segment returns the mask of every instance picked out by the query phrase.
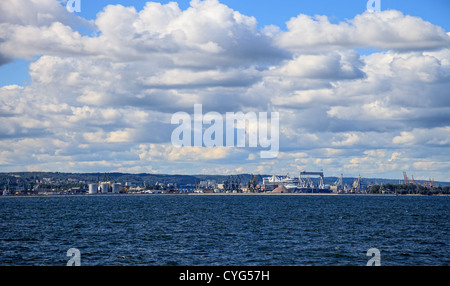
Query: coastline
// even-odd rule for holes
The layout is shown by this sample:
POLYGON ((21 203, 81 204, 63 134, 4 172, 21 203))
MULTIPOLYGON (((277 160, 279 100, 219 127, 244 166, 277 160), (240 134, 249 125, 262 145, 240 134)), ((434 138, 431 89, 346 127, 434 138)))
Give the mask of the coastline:
POLYGON ((360 194, 350 193, 346 194, 338 193, 274 193, 267 192, 263 193, 160 193, 156 194, 140 193, 130 193, 108 194, 48 194, 26 195, 4 195, 0 196, 0 198, 9 198, 40 197, 104 197, 127 196, 345 196, 383 197, 430 197, 439 196, 446 197, 450 196, 449 194, 437 194, 433 195, 413 194, 360 194))

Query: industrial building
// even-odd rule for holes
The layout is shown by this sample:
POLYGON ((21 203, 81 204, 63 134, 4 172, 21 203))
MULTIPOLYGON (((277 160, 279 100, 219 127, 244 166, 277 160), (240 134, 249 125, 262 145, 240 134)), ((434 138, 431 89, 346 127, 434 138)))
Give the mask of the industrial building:
POLYGON ((109 181, 108 182, 90 183, 89 186, 89 194, 95 194, 99 193, 104 194, 110 194, 108 193, 116 194, 120 193, 121 185, 120 183, 117 183, 109 181))

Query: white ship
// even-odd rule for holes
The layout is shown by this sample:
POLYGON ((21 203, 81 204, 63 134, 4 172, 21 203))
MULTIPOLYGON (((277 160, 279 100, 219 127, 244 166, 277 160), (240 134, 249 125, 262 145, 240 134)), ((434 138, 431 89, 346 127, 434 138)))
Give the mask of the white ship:
POLYGON ((279 186, 283 186, 291 192, 302 192, 306 193, 317 192, 330 192, 330 186, 324 184, 323 176, 323 172, 309 172, 301 171, 299 178, 293 178, 288 175, 279 177, 274 175, 270 177, 264 177, 263 182, 266 191, 271 191, 279 186), (310 179, 309 175, 319 176, 319 182, 316 186, 313 181, 310 179))

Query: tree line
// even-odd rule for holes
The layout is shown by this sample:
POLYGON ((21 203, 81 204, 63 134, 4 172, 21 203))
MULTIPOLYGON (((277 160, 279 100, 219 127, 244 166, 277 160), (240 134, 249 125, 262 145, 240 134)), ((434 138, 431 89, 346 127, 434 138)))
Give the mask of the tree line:
POLYGON ((368 191, 368 193, 377 194, 385 193, 392 194, 397 194, 401 195, 408 194, 433 195, 443 194, 450 195, 450 186, 440 187, 442 186, 433 187, 429 187, 420 185, 406 184, 392 184, 388 183, 381 185, 373 185, 368 191))

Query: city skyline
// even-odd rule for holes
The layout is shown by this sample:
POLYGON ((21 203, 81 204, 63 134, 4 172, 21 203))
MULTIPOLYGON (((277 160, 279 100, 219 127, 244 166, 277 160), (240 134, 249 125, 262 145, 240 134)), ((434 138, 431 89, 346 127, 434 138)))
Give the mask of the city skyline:
POLYGON ((338 1, 216 1, 81 1, 81 12, 67 12, 65 1, 47 0, 43 1, 6 0, 0 6, 0 172, 39 171, 62 172, 110 172, 176 174, 297 174, 302 170, 323 170, 328 176, 371 177, 401 179, 403 170, 420 180, 450 181, 450 21, 447 17, 450 7, 446 1, 381 1, 381 12, 366 12, 366 0, 338 1), (170 123, 172 116, 179 111, 193 114, 195 104, 202 104, 204 113, 251 112, 279 112, 279 152, 276 158, 260 158, 260 147, 177 147, 171 143, 171 134, 177 126, 170 123))

